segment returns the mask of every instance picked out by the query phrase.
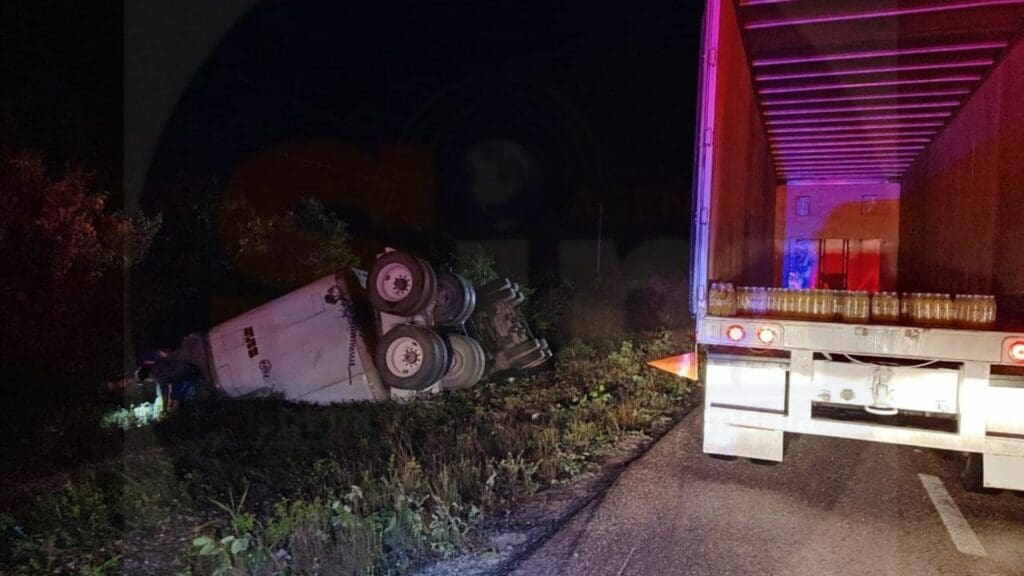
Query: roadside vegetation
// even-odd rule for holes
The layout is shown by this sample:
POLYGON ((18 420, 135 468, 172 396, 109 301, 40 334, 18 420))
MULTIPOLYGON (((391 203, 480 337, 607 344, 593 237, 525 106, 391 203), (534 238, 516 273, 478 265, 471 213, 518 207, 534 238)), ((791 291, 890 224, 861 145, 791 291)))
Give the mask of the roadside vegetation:
MULTIPOLYGON (((53 171, 38 154, 0 153, 0 246, 4 261, 0 297, 9 304, 1 343, 12 368, 3 382, 8 409, 0 430, 0 574, 402 574, 423 563, 474 546, 474 529, 511 511, 518 502, 547 487, 568 482, 593 469, 618 443, 662 431, 692 400, 690 383, 647 367, 646 361, 692 349, 689 335, 665 329, 682 323, 661 315, 666 294, 677 290, 605 280, 581 294, 557 277, 524 287, 530 324, 557 349, 556 361, 537 373, 483 382, 471 389, 420 402, 327 406, 300 405, 275 398, 231 399, 209 394, 157 423, 143 404, 146 392, 133 387, 119 397, 97 384, 132 370, 134 347, 155 345, 159 331, 180 335, 181 314, 201 308, 203 283, 253 296, 218 305, 229 316, 273 295, 356 262, 347 225, 328 208, 311 199, 264 216, 243 197, 225 198, 201 186, 179 188, 188 201, 151 216, 119 210, 80 167, 53 171), (651 317, 641 328, 623 325, 622 317, 651 317), (131 272, 131 291, 125 291, 125 272, 131 272)), ((479 285, 497 276, 494 260, 481 250, 471 250, 445 262, 479 285)))
POLYGON ((689 403, 689 383, 651 369, 644 362, 686 349, 682 337, 663 331, 616 342, 588 343, 573 341, 561 351, 553 369, 512 380, 498 380, 422 402, 327 407, 291 404, 274 398, 241 400, 214 397, 188 407, 156 426, 127 431, 125 458, 91 466, 60 487, 0 518, 3 573, 113 573, 130 567, 132 573, 145 572, 148 559, 154 572, 166 572, 171 561, 176 572, 200 574, 401 574, 424 561, 453 554, 470 541, 474 525, 509 511, 516 502, 550 485, 567 482, 587 472, 620 441, 660 430, 689 403))

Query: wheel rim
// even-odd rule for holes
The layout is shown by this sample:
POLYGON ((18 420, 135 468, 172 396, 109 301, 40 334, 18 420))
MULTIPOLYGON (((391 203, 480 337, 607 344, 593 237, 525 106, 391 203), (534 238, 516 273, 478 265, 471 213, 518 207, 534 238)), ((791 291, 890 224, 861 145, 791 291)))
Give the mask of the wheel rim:
POLYGON ((423 349, 419 342, 409 337, 400 337, 388 345, 385 357, 388 370, 396 376, 409 377, 417 373, 423 365, 424 356, 423 349))
POLYGON ((378 293, 385 301, 394 303, 402 300, 407 297, 413 286, 412 272, 402 263, 394 262, 386 265, 382 268, 376 279, 376 288, 378 293))

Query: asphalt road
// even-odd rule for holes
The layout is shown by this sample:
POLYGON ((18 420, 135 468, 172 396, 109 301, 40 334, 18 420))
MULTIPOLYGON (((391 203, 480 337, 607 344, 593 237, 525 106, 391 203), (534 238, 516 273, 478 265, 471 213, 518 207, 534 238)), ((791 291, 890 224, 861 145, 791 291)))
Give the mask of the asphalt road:
POLYGON ((711 459, 701 452, 702 411, 697 409, 625 471, 610 490, 581 511, 516 568, 515 575, 798 575, 1024 575, 1024 499, 1006 491, 997 495, 965 493, 958 480, 962 462, 958 455, 939 451, 808 436, 794 436, 786 448, 786 462, 771 466, 711 459), (961 542, 974 536, 972 555, 960 552, 923 482, 936 484, 937 477, 970 528, 953 528, 961 542))

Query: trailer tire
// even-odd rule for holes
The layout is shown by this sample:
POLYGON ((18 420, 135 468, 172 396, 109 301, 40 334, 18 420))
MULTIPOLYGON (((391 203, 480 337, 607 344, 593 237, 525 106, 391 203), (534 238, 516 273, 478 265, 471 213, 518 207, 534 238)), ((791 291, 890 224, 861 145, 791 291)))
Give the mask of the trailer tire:
POLYGON ((412 325, 402 325, 394 328, 384 335, 375 351, 374 362, 384 383, 391 388, 416 391, 424 390, 436 382, 445 369, 447 362, 447 352, 439 335, 428 329, 412 325))
POLYGON ((469 282, 459 275, 446 272, 437 275, 437 291, 433 310, 435 324, 442 326, 456 326, 462 324, 471 315, 475 305, 475 294, 469 282))
POLYGON ((963 470, 961 474, 961 479, 964 490, 971 493, 986 494, 998 494, 1002 490, 984 487, 983 454, 979 453, 968 453, 963 470))
POLYGON ((369 299, 374 308, 382 312, 399 316, 412 316, 420 312, 429 302, 426 297, 429 268, 424 266, 424 262, 410 254, 396 251, 384 254, 374 262, 368 277, 367 286, 369 299))
POLYGON ((477 383, 483 376, 486 367, 484 352, 479 343, 468 337, 458 334, 450 334, 449 338, 452 346, 452 357, 448 371, 442 379, 442 388, 446 390, 455 390, 468 389, 477 383))

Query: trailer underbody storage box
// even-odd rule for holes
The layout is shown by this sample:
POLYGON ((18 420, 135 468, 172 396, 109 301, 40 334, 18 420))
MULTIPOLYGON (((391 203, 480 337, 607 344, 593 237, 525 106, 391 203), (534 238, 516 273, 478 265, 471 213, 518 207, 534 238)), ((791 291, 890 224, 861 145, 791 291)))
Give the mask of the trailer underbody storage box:
POLYGON ((707 0, 696 153, 691 300, 700 343, 709 346, 704 447, 706 452, 781 461, 784 433, 804 433, 953 450, 972 453, 977 486, 1024 490, 1024 110, 1024 2, 985 0, 845 0, 825 3, 806 0, 707 0))

